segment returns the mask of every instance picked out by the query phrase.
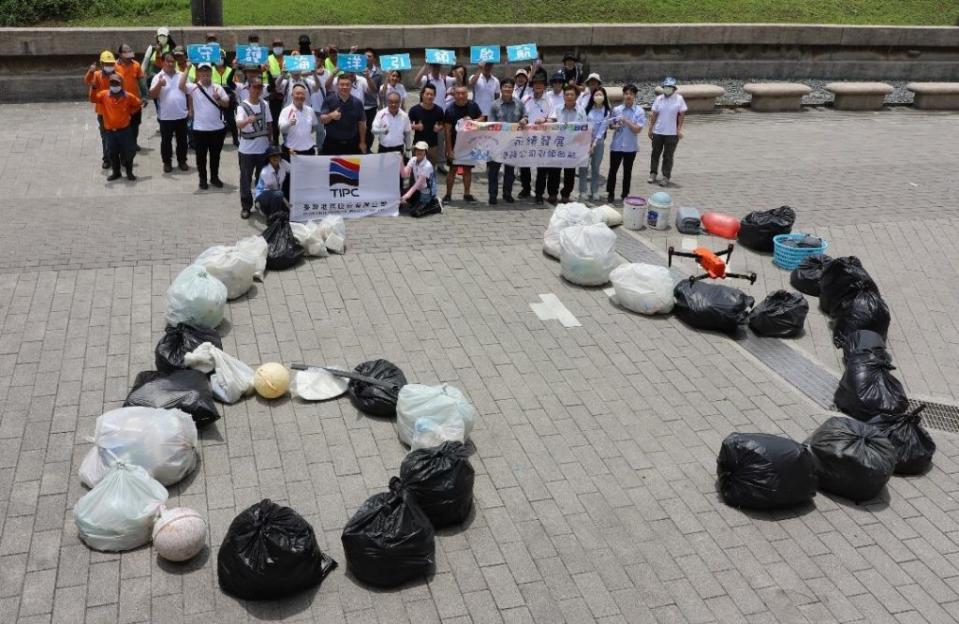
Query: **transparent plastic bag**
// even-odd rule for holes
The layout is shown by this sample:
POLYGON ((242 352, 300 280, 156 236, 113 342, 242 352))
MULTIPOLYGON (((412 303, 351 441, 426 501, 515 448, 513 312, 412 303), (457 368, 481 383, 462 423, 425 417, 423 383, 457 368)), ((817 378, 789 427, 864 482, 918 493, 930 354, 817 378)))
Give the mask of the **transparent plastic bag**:
POLYGON ((268 244, 262 236, 258 235, 253 235, 239 240, 236 245, 236 248, 250 255, 255 260, 255 270, 253 276, 255 280, 262 281, 265 274, 268 251, 268 244))
POLYGON ((73 511, 80 538, 93 549, 103 551, 123 551, 133 549, 149 543, 154 523, 162 506, 168 498, 168 493, 161 483, 151 477, 142 467, 118 462, 93 489, 80 498, 73 511))
POLYGON ((429 420, 439 425, 458 420, 462 421, 464 428, 463 443, 468 439, 478 415, 475 408, 458 388, 445 384, 438 386, 432 386, 417 384, 406 384, 400 391, 396 409, 397 413, 396 427, 399 439, 408 446, 412 444, 416 424, 419 419, 429 420))
POLYGON ((227 299, 234 299, 243 295, 252 287, 255 274, 257 270, 257 257, 250 252, 234 246, 217 245, 209 248, 199 255, 194 262, 194 264, 204 267, 210 275, 221 281, 227 288, 227 299))
POLYGON ((466 438, 466 428, 464 420, 458 416, 454 416, 444 421, 438 422, 428 418, 420 418, 414 424, 414 429, 411 446, 411 451, 438 446, 446 442, 464 442, 466 438))
POLYGON ((341 254, 345 253, 346 247, 346 230, 345 223, 342 217, 336 216, 328 216, 323 218, 320 224, 320 234, 325 241, 325 245, 329 252, 337 254, 341 254))
POLYGON ((326 239, 321 235, 323 230, 318 221, 309 221, 304 223, 291 221, 290 226, 294 237, 304 249, 307 256, 322 257, 326 257, 330 254, 326 246, 326 239))
POLYGON ((204 342, 193 351, 187 354, 184 359, 186 365, 203 373, 214 372, 210 380, 213 393, 216 398, 225 403, 231 404, 236 402, 253 391, 254 370, 236 357, 226 353, 209 342, 204 342))
POLYGON ((615 293, 615 299, 618 304, 629 310, 646 315, 667 314, 672 310, 674 303, 674 280, 668 268, 650 264, 631 263, 618 266, 609 274, 615 293))
POLYGON ((169 325, 184 323, 206 328, 214 328, 222 322, 227 296, 227 289, 225 285, 206 271, 202 266, 192 265, 182 271, 167 290, 167 306, 166 319, 169 325))
POLYGON ((575 284, 587 286, 597 286, 609 282, 610 273, 620 263, 616 251, 616 235, 604 222, 591 225, 569 226, 560 233, 560 250, 561 272, 563 278, 575 284))
POLYGON ((546 254, 558 259, 560 258, 560 234, 565 228, 575 225, 588 225, 603 221, 603 212, 591 210, 584 204, 576 202, 571 202, 558 205, 551 216, 547 229, 544 235, 544 243, 543 250, 546 254))
POLYGON ((186 477, 196 467, 198 436, 196 427, 191 416, 177 409, 161 409, 135 406, 117 409, 105 413, 97 418, 95 434, 91 441, 96 445, 86 455, 79 469, 80 482, 89 487, 94 487, 102 480, 116 463, 120 462, 144 468, 149 475, 165 485, 172 485, 186 477))

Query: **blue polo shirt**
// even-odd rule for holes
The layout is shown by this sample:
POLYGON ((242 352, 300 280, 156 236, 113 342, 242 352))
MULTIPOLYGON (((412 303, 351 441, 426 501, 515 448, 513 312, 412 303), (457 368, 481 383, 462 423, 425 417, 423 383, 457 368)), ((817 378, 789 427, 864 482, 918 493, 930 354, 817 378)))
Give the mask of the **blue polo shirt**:
POLYGON ((335 141, 347 141, 358 140, 359 133, 357 124, 362 120, 365 124, 366 119, 362 101, 352 95, 344 102, 337 93, 331 93, 324 99, 320 114, 327 114, 337 110, 341 110, 341 119, 325 124, 326 136, 335 141))
MULTIPOLYGON (((639 148, 637 135, 624 125, 615 130, 610 145, 610 151, 625 152, 637 152, 639 148)), ((634 123, 638 124, 643 128, 646 124, 646 117, 644 109, 638 104, 634 104, 631 108, 626 108, 625 105, 619 105, 613 109, 612 118, 623 117, 634 123)))

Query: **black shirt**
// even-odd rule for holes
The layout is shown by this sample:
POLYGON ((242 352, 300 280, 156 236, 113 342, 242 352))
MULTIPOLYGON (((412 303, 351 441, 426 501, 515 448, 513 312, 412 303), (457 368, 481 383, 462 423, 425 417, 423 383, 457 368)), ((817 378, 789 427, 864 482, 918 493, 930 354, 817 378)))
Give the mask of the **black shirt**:
POLYGON ((341 116, 339 120, 335 120, 325 125, 326 133, 330 139, 338 141, 349 141, 358 140, 359 136, 358 124, 361 120, 365 123, 366 118, 362 102, 351 94, 346 102, 341 100, 338 93, 330 93, 324 100, 319 114, 331 113, 337 110, 341 110, 341 116))
POLYGON ((435 124, 444 122, 444 110, 434 103, 433 107, 429 109, 424 108, 421 104, 417 104, 410 108, 408 115, 411 123, 422 122, 424 129, 414 131, 414 142, 424 141, 431 147, 437 146, 438 140, 438 135, 434 128, 435 124))
POLYGON ((468 117, 475 120, 483 116, 483 113, 477 104, 470 99, 465 106, 458 106, 455 102, 451 103, 445 111, 445 123, 451 126, 451 135, 452 145, 448 146, 448 149, 455 146, 456 132, 455 128, 458 121, 463 118, 468 117))

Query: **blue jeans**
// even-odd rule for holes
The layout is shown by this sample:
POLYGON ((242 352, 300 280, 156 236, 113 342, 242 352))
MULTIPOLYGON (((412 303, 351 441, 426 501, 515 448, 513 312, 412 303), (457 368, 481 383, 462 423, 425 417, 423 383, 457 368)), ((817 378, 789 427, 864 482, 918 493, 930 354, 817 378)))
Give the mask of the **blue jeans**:
POLYGON ((595 144, 587 162, 584 166, 579 169, 579 194, 587 194, 587 174, 589 177, 589 195, 596 195, 599 191, 600 168, 604 155, 604 139, 599 139, 595 144))
MULTIPOLYGON (((490 199, 496 199, 498 194, 498 180, 501 163, 490 160, 487 164, 487 171, 489 194, 490 199)), ((512 190, 515 177, 515 170, 513 166, 507 165, 503 165, 504 170, 503 179, 503 198, 512 198, 512 190)))

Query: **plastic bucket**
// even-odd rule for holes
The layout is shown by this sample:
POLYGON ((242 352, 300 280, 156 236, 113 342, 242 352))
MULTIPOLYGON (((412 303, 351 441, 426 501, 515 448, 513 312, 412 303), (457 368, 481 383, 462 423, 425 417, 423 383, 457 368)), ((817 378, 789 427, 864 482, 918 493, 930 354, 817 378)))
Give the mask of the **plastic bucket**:
POLYGON ((627 196, 623 202, 623 227, 630 230, 641 230, 645 226, 647 202, 645 198, 637 196, 627 196))
POLYGON ((646 225, 652 229, 661 230, 669 229, 671 220, 672 200, 668 203, 659 203, 652 199, 648 201, 646 212, 646 225))

